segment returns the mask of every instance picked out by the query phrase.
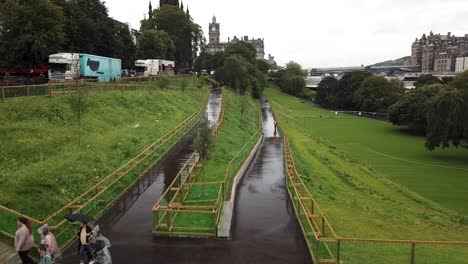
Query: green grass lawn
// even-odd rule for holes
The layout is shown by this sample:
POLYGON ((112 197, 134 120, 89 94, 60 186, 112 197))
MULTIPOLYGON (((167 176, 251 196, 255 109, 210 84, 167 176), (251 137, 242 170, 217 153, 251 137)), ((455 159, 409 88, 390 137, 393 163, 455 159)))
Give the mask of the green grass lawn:
POLYGON ((44 218, 78 196, 102 177, 107 175, 134 157, 149 145, 196 111, 201 102, 206 90, 197 89, 177 90, 173 91, 169 90, 165 92, 156 90, 150 90, 101 94, 89 93, 89 107, 82 121, 81 147, 77 142, 77 131, 67 96, 48 98, 19 98, 0 105, 0 204, 39 219, 44 218))
POLYGON ((316 197, 338 235, 349 237, 360 237, 394 239, 461 240, 468 240, 468 152, 466 148, 427 151, 424 147, 424 138, 409 135, 400 129, 386 122, 335 114, 309 105, 289 96, 269 88, 266 93, 279 118, 282 126, 289 135, 298 168, 311 193, 316 197))
MULTIPOLYGON (((241 122, 241 97, 227 88, 224 93, 225 107, 225 121, 222 129, 215 141, 215 146, 208 160, 205 165, 205 182, 218 182, 224 180, 226 169, 230 161, 242 148, 257 130, 259 125, 259 111, 259 106, 257 101, 251 100, 247 110, 244 114, 243 120, 241 122)), ((179 214, 175 222, 175 226, 192 227, 213 227, 217 224, 213 222, 213 217, 209 215, 179 214)), ((192 193, 187 198, 192 201, 201 200, 216 199, 218 191, 221 185, 211 185, 206 187, 205 191, 205 195, 203 195, 201 187, 194 188, 192 193)), ((197 178, 197 182, 203 182, 203 177, 201 173, 197 178)))

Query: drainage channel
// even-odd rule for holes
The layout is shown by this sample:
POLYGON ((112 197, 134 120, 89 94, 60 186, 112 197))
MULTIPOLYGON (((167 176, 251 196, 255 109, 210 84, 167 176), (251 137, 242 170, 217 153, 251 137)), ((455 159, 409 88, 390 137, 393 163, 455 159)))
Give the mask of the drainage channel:
MULTIPOLYGON (((98 221, 102 232, 111 242, 112 246, 110 250, 113 258, 113 263, 154 263, 158 258, 159 246, 153 242, 152 229, 153 218, 152 211, 153 206, 171 183, 183 165, 190 157, 194 153, 193 144, 195 131, 192 130, 178 142, 168 154, 160 161, 126 194, 98 221)), ((215 90, 210 94, 206 111, 206 118, 211 122, 215 122, 219 115, 221 108, 221 90, 215 90)), ((63 254, 63 259, 58 263, 73 264, 78 263, 77 247, 73 246, 63 254)))
MULTIPOLYGON (((112 242, 111 252, 114 263, 136 263, 140 264, 165 263, 312 263, 309 254, 286 189, 283 154, 283 142, 279 134, 274 134, 273 117, 269 103, 262 103, 262 111, 264 140, 239 185, 236 200, 232 230, 232 240, 169 238, 155 238, 151 236, 152 221, 151 208, 178 172, 180 166, 193 152, 192 144, 193 140, 192 136, 187 136, 159 165, 115 206, 99 222, 104 227, 102 231, 112 242)), ((207 111, 209 120, 216 120, 216 115, 209 116, 217 111, 215 100, 220 97, 212 96, 207 111)), ((64 263, 77 263, 78 257, 75 250, 66 255, 64 263)))

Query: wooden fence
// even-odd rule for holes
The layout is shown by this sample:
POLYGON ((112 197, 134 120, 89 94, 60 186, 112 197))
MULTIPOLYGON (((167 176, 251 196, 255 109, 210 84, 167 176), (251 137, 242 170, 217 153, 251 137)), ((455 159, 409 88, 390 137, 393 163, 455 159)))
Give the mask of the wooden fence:
MULTIPOLYGON (((181 87, 175 86, 161 87, 156 84, 158 83, 151 83, 151 81, 156 81, 163 77, 128 77, 120 82, 112 83, 87 82, 81 81, 79 83, 73 82, 50 83, 35 85, 9 86, 0 86, 0 94, 2 102, 4 102, 10 99, 21 97, 39 97, 37 96, 49 97, 67 95, 75 93, 77 89, 84 89, 88 92, 99 93, 120 92, 124 91, 147 90, 153 90, 157 89, 162 90, 166 90, 182 89, 181 87)), ((172 79, 189 78, 191 75, 177 75, 168 79, 172 79)), ((196 87, 187 87, 187 89, 194 88, 196 87)))

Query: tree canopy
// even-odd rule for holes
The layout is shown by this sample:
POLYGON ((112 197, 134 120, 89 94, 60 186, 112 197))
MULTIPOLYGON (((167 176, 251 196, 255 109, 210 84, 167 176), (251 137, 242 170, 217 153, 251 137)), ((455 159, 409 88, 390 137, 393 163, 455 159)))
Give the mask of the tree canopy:
POLYGON ((430 74, 424 74, 420 76, 419 76, 415 83, 414 84, 415 87, 422 87, 427 85, 438 84, 442 84, 442 81, 438 78, 430 74))
POLYGON ((169 36, 165 31, 149 30, 143 32, 139 40, 137 47, 137 59, 160 58, 164 58, 170 60, 174 59, 175 52, 176 48, 172 40, 169 36))
POLYGON ((128 26, 109 17, 105 3, 99 0, 27 0, 17 1, 7 1, 0 11, 0 54, 2 58, 1 66, 8 68, 23 68, 29 66, 33 66, 43 63, 47 63, 49 55, 58 52, 74 52, 85 53, 122 59, 123 68, 133 66, 135 54, 135 47, 128 26))
POLYGON ((289 94, 297 96, 303 96, 305 87, 306 86, 305 82, 305 78, 307 75, 307 71, 303 69, 301 65, 295 62, 290 62, 286 64, 286 68, 277 71, 274 75, 276 82, 282 91, 289 94))
POLYGON ((148 30, 155 29, 154 26, 159 30, 165 31, 173 41, 176 48, 175 55, 176 65, 180 65, 177 67, 191 67, 200 47, 204 45, 205 40, 200 26, 192 21, 191 17, 177 6, 169 5, 162 5, 161 7, 153 12, 154 13, 153 18, 149 18, 150 22, 144 21, 142 23, 142 30, 148 30))
POLYGON ((420 133, 425 133, 427 125, 426 114, 429 102, 443 87, 439 84, 431 85, 417 88, 404 94, 402 98, 388 109, 389 120, 395 125, 402 125, 407 126, 411 130, 420 133))
POLYGON ((373 112, 385 112, 389 106, 393 105, 394 103, 398 101, 404 92, 404 88, 403 83, 397 80, 393 80, 389 81, 385 78, 380 76, 370 76, 363 81, 359 88, 354 95, 354 103, 359 110, 373 112))
POLYGON ((249 43, 241 41, 231 45, 223 52, 219 52, 212 55, 204 53, 202 53, 195 64, 196 68, 209 70, 211 68, 215 68, 215 77, 218 82, 225 84, 237 90, 243 94, 249 90, 255 98, 259 98, 263 92, 263 90, 266 85, 266 76, 268 69, 262 61, 256 59, 256 52, 254 47, 249 43))
POLYGON ((64 24, 64 15, 62 9, 48 0, 25 0, 23 1, 7 1, 0 10, 0 58, 0 66, 19 69, 20 68, 37 66, 39 64, 47 62, 49 54, 60 51, 65 41, 64 24))
POLYGON ((338 81, 338 80, 333 77, 329 76, 327 76, 319 83, 317 89, 317 93, 315 97, 315 102, 320 105, 324 107, 332 107, 334 104, 334 95, 336 92, 338 81))

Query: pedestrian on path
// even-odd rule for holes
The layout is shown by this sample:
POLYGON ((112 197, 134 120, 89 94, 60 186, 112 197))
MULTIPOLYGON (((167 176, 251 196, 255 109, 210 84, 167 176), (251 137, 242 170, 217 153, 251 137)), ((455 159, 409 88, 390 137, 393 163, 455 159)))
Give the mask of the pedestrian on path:
POLYGON ((90 245, 93 256, 94 264, 112 264, 112 260, 111 255, 109 249, 111 247, 111 243, 110 242, 107 238, 103 236, 98 225, 96 225, 93 229, 92 234, 90 240, 90 245))
POLYGON ((47 224, 45 224, 38 229, 38 231, 41 236, 41 244, 47 245, 47 250, 51 257, 53 264, 59 257, 60 259, 60 251, 55 237, 50 231, 47 224))
POLYGON ((18 229, 15 235, 15 249, 17 253, 23 264, 35 264, 35 262, 27 255, 33 246, 34 242, 31 224, 28 218, 20 217, 17 222, 19 228, 18 229))
POLYGON ((92 261, 92 257, 90 245, 90 238, 92 230, 87 224, 82 222, 80 230, 77 233, 79 243, 78 247, 78 251, 80 258, 80 264, 84 264, 85 258, 86 256, 88 259, 88 261, 92 261))
POLYGON ((274 121, 274 134, 277 134, 277 129, 278 123, 275 119, 274 121))
POLYGON ((50 254, 48 248, 49 250, 48 245, 44 244, 40 244, 39 249, 39 251, 40 259, 38 264, 53 264, 52 258, 50 254))

